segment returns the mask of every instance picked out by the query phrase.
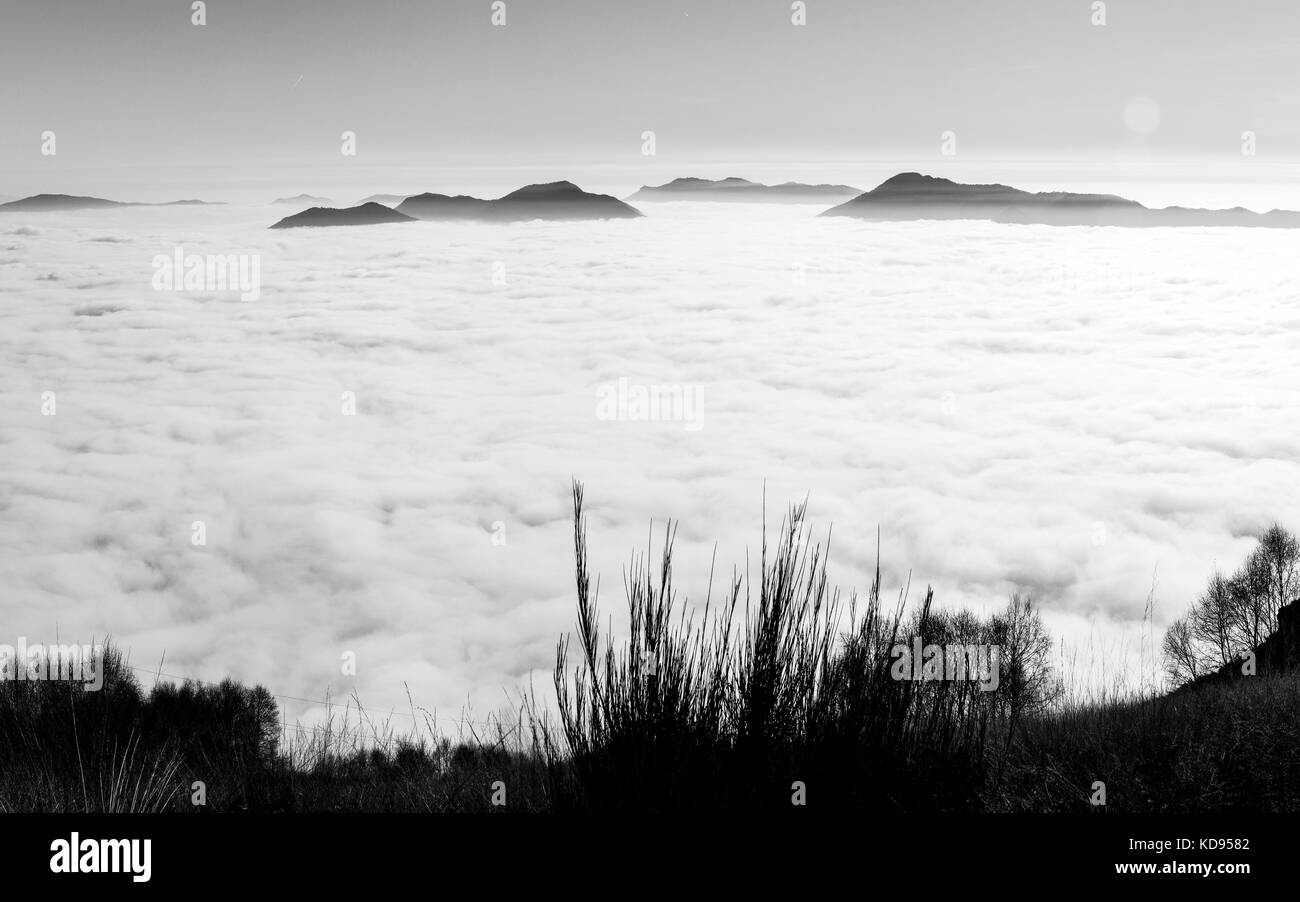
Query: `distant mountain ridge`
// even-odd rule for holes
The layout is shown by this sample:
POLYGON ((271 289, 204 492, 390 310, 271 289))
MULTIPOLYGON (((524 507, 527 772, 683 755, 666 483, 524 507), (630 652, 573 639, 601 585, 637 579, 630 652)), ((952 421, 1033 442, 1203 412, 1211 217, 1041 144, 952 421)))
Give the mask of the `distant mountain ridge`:
POLYGON ((275 205, 312 206, 327 206, 333 203, 331 199, 323 197, 314 196, 306 194, 300 194, 292 197, 278 198, 271 203, 275 205))
POLYGON ((451 196, 433 193, 426 193, 407 197, 394 209, 375 202, 364 203, 351 208, 337 208, 317 206, 285 218, 274 224, 271 228, 310 226, 362 225, 416 220, 504 222, 534 220, 585 220, 641 217, 641 212, 612 196, 589 193, 566 181, 525 186, 493 201, 465 195, 451 196))
POLYGON ((399 212, 425 220, 524 221, 534 219, 557 220, 577 220, 635 218, 643 215, 639 210, 610 195, 588 193, 569 181, 528 185, 494 200, 481 199, 465 195, 451 196, 433 193, 410 196, 395 208, 399 212))
POLYGON ((404 214, 377 203, 367 203, 348 208, 313 207, 282 219, 269 228, 276 229, 303 227, 328 227, 417 221, 412 217, 404 214))
POLYGON ((368 203, 378 203, 391 208, 394 208, 411 195, 403 194, 373 194, 356 202, 353 206, 359 206, 368 203))
POLYGON ((874 189, 819 215, 844 216, 876 221, 945 220, 985 220, 1004 223, 1068 226, 1083 225, 1138 227, 1175 226, 1212 226, 1300 228, 1300 212, 1278 210, 1260 214, 1239 207, 1226 210, 1213 210, 1177 207, 1154 209, 1116 195, 1057 192, 1034 193, 999 184, 966 184, 909 171, 892 177, 874 189))
POLYGON ((215 205, 220 203, 189 199, 159 203, 137 202, 123 202, 94 197, 57 194, 39 194, 6 203, 0 205, 0 211, 23 212, 41 212, 64 211, 137 206, 215 205))
MULTIPOLYGON (((1066 226, 1300 228, 1300 212, 1277 209, 1262 214, 1240 207, 1216 210, 1173 206, 1155 209, 1118 195, 1056 191, 1032 192, 1001 184, 965 184, 916 172, 896 174, 866 193, 846 185, 809 185, 791 182, 769 186, 734 177, 716 180, 684 177, 662 185, 644 187, 630 197, 648 200, 808 201, 844 192, 853 193, 852 198, 821 212, 819 216, 856 218, 871 221, 978 220, 1002 223, 1066 226)), ((533 220, 598 220, 642 217, 643 212, 612 195, 589 193, 568 180, 528 185, 495 199, 427 192, 402 198, 395 207, 377 202, 376 198, 397 199, 398 195, 375 195, 350 208, 333 207, 328 200, 305 195, 275 200, 275 205, 304 206, 301 218, 289 216, 272 226, 369 224, 410 220, 507 222, 533 220)), ((57 194, 40 194, 0 204, 0 212, 41 212, 87 210, 140 206, 208 205, 214 202, 190 199, 159 203, 117 201, 98 197, 57 194)))
POLYGON ((664 201, 793 202, 822 203, 852 198, 862 194, 861 189, 845 185, 788 182, 777 185, 767 185, 736 177, 713 180, 690 177, 682 177, 658 186, 643 186, 627 200, 664 201))

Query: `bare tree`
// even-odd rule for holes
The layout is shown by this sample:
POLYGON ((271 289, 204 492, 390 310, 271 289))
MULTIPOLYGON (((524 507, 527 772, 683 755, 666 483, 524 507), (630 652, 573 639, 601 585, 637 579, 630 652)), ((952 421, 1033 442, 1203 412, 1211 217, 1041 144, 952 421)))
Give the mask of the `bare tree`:
POLYGON ((1236 644, 1248 648, 1255 648, 1271 631, 1268 614, 1269 577, 1259 558, 1253 553, 1229 580, 1231 603, 1233 635, 1238 640, 1236 644))
POLYGON ((1190 613, 1177 619, 1170 626, 1164 638, 1163 647, 1168 675, 1177 686, 1196 679, 1201 673, 1205 663, 1206 655, 1194 636, 1190 621, 1190 613))
POLYGON ((1261 584, 1265 587, 1266 595, 1264 606, 1267 613, 1271 632, 1276 629, 1278 610, 1295 599, 1300 592, 1300 545, 1295 536, 1275 522, 1260 538, 1259 545, 1251 557, 1251 562, 1261 584))
POLYGON ((1255 649, 1276 630, 1279 610, 1300 595, 1300 544, 1294 535, 1275 522, 1260 536, 1258 544, 1240 568, 1227 578, 1218 570, 1211 574, 1206 587, 1194 602, 1188 614, 1171 625, 1164 642, 1167 672, 1176 680, 1188 680, 1234 661, 1243 652, 1255 649))
POLYGON ((1055 673, 1051 658, 1053 643, 1042 622, 1041 615, 1030 597, 1014 593, 1002 614, 994 616, 990 630, 994 644, 1000 647, 1000 694, 1004 698, 1013 723, 1023 714, 1034 712, 1048 706, 1060 696, 1063 688, 1055 673))
POLYGON ((1202 669, 1214 669, 1233 660, 1242 638, 1236 628, 1237 616, 1234 605, 1232 583, 1216 569, 1210 576, 1206 588, 1194 603, 1190 612, 1189 628, 1193 642, 1200 649, 1202 669))

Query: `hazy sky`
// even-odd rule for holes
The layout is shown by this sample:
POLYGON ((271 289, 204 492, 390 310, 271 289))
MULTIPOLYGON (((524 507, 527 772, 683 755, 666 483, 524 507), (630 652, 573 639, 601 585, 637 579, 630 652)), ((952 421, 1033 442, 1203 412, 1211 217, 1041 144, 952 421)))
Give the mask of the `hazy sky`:
POLYGON ((355 0, 212 0, 204 27, 192 26, 189 2, 166 0, 102 3, 5 0, 0 12, 6 49, 0 57, 0 195, 49 190, 78 172, 113 170, 162 177, 169 172, 233 172, 274 183, 317 167, 455 166, 463 164, 666 165, 693 160, 787 160, 795 178, 802 160, 880 158, 940 160, 941 133, 956 132, 957 159, 1062 158, 1076 160, 1206 158, 1241 164, 1241 132, 1256 132, 1259 153, 1248 165, 1300 161, 1300 5, 1293 0, 1255 0, 1247 4, 1186 0, 1111 0, 1104 26, 1095 26, 1092 0, 881 0, 808 0, 805 26, 795 27, 788 0, 681 0, 672 3, 607 0, 505 0, 506 25, 493 26, 491 0, 359 2, 355 0), (342 131, 357 133, 357 157, 341 156, 342 131), (57 157, 41 156, 41 134, 57 133, 57 157), (643 157, 641 134, 655 131, 657 157, 643 157))

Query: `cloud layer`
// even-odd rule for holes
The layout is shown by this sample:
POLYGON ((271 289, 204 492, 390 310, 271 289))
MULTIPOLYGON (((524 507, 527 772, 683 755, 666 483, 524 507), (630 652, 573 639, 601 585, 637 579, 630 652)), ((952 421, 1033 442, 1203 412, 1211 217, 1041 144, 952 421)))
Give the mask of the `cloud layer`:
MULTIPOLYGON (((814 523, 834 527, 832 581, 866 590, 880 528, 886 589, 933 584, 939 604, 995 608, 1015 588, 1034 592, 1069 647, 1090 649, 1086 670, 1135 655, 1154 578, 1156 634, 1186 606, 1215 562, 1234 567, 1271 518, 1300 526, 1300 363, 1293 236, 1275 230, 1059 229, 971 223, 876 224, 813 218, 815 208, 673 204, 641 220, 598 223, 411 224, 270 233, 267 208, 135 209, 0 219, 0 601, 7 639, 83 641, 111 632, 141 666, 204 677, 261 680, 275 692, 316 698, 358 691, 364 705, 406 708, 406 695, 451 717, 467 702, 481 715, 531 678, 546 692, 556 639, 573 624, 569 478, 587 482, 592 554, 607 611, 620 612, 622 567, 656 521, 678 518, 679 588, 702 600, 715 543, 720 574, 757 553, 765 490, 769 523, 807 494, 814 523), (261 255, 261 299, 243 304, 235 291, 154 292, 150 261, 180 245, 189 253, 261 255), (616 384, 696 392, 699 424, 598 414, 598 399, 616 384), (339 672, 346 652, 357 657, 356 679, 339 672), (43 392, 54 392, 57 414, 42 416, 43 392), (192 545, 193 522, 203 521, 207 545, 192 545)), ((310 707, 288 702, 290 717, 316 717, 310 707)))

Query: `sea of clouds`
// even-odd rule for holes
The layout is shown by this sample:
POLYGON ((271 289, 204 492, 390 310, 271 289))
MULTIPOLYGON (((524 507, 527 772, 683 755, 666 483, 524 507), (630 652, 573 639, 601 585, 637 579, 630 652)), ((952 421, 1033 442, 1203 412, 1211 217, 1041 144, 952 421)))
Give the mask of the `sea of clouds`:
MULTIPOLYGON (((573 626, 571 478, 586 482, 591 554, 607 614, 622 613, 622 569, 669 517, 676 519, 678 590, 702 601, 715 551, 719 577, 757 558, 765 500, 769 529, 804 496, 819 533, 833 525, 830 578, 844 589, 869 586, 879 533, 887 597, 910 581, 913 600, 932 584, 938 605, 997 609, 1013 590, 1033 593, 1077 674, 1138 668, 1151 677, 1162 628, 1185 609, 1213 566, 1235 567, 1272 519, 1300 528, 1300 355, 1296 233, 1275 230, 1059 229, 972 223, 875 224, 815 217, 816 207, 662 204, 637 221, 495 225, 421 223, 269 232, 284 210, 267 206, 152 208, 0 216, 0 623, 33 641, 88 641, 111 635, 137 666, 214 680, 230 675, 290 696, 343 698, 355 691, 366 706, 407 710, 407 698, 449 717, 493 711, 530 684, 548 694, 557 638, 573 626), (180 246, 186 253, 259 255, 261 297, 245 303, 236 291, 154 291, 152 261, 180 246), (598 416, 600 394, 618 383, 692 390, 698 424, 598 416), (192 544, 194 521, 204 522, 206 545, 192 544), (346 654, 356 655, 356 677, 340 672, 346 654)), ((318 707, 288 700, 290 718, 317 719, 318 707)))

